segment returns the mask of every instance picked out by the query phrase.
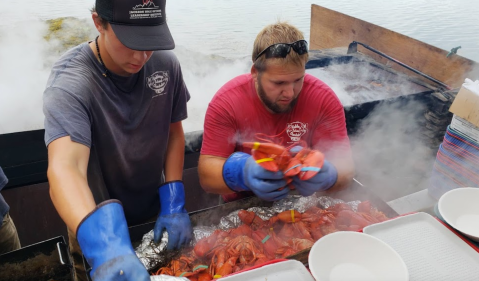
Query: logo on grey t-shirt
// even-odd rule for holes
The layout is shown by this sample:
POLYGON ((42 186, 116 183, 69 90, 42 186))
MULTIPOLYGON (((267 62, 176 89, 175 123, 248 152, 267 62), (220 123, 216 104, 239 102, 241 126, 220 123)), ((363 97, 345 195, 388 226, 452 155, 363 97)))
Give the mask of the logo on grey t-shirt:
POLYGON ((169 80, 169 72, 167 71, 157 71, 150 75, 147 79, 147 84, 151 89, 155 91, 156 94, 152 96, 152 98, 165 94, 165 88, 169 80))

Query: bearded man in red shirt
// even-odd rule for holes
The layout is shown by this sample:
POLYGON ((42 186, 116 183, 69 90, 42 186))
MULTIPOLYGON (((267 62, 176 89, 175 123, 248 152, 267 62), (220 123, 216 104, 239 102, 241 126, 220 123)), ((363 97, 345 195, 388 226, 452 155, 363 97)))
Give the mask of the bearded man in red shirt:
POLYGON ((282 171, 272 172, 265 169, 250 155, 251 149, 243 146, 244 142, 258 141, 258 134, 272 136, 280 144, 286 147, 293 147, 298 144, 321 151, 325 156, 325 160, 319 172, 309 180, 303 180, 294 175, 292 183, 300 195, 307 196, 319 191, 336 191, 348 186, 354 175, 354 166, 347 132, 343 107, 334 92, 323 82, 305 72, 305 66, 308 59, 308 47, 303 35, 296 27, 283 22, 279 22, 265 27, 257 36, 253 48, 251 73, 239 76, 226 83, 215 95, 209 105, 205 117, 203 141, 198 168, 201 185, 206 192, 220 194, 226 202, 254 194, 264 200, 272 201, 282 199, 288 195, 289 190, 282 171))

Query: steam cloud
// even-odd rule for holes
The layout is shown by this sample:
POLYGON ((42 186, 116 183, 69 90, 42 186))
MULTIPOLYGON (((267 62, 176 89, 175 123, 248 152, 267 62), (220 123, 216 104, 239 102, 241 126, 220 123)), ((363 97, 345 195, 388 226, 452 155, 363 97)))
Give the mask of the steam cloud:
POLYGON ((52 65, 69 46, 64 46, 64 38, 77 37, 81 34, 87 37, 94 37, 93 24, 89 21, 74 19, 65 19, 62 25, 63 29, 62 33, 54 34, 48 32, 49 26, 45 21, 35 20, 24 22, 18 22, 11 25, 0 26, 0 134, 42 129, 44 118, 42 110, 42 96, 52 65), (85 25, 84 29, 78 27, 79 22, 85 25), (49 40, 44 39, 50 33, 49 40))
POLYGON ((428 180, 434 162, 437 149, 431 148, 422 141, 420 133, 422 127, 420 123, 425 109, 422 104, 411 101, 404 106, 393 105, 385 103, 376 107, 367 118, 363 119, 358 134, 351 138, 351 142, 356 168, 356 178, 382 199, 387 201, 419 191, 428 187, 428 180))
MULTIPOLYGON (((420 134, 424 119, 425 105, 418 102, 411 101, 405 104, 382 102, 365 118, 360 121, 356 134, 350 139, 356 171, 356 178, 369 189, 383 200, 388 201, 427 188, 428 178, 434 162, 436 151, 423 141, 420 134)), ((310 74, 319 78, 331 87, 335 92, 344 106, 349 106, 366 102, 381 100, 418 93, 427 89, 407 81, 405 75, 395 75, 371 66, 367 62, 356 63, 340 64, 306 70, 310 74)))
POLYGON ((372 101, 385 99, 409 94, 419 92, 419 86, 415 87, 410 83, 401 83, 406 79, 405 75, 396 75, 379 69, 370 65, 369 62, 355 62, 353 63, 332 65, 320 68, 308 69, 307 72, 323 81, 334 90, 343 105, 346 106, 372 101))
POLYGON ((29 24, 18 24, 14 26, 4 26, 0 32, 0 71, 1 75, 0 88, 0 134, 29 130, 39 129, 43 127, 43 115, 41 111, 42 93, 42 88, 44 88, 49 72, 45 63, 45 58, 48 52, 48 44, 43 40, 42 35, 46 33, 47 27, 45 23, 36 21, 29 24), (9 32, 9 28, 14 28, 16 32, 9 32))
POLYGON ((203 55, 180 46, 175 49, 175 53, 180 61, 185 82, 191 95, 191 99, 188 103, 188 116, 183 125, 185 132, 189 132, 199 130, 203 130, 204 117, 209 103, 215 94, 226 82, 239 75, 250 71, 251 63, 250 58, 243 58, 232 60, 217 56, 203 55))

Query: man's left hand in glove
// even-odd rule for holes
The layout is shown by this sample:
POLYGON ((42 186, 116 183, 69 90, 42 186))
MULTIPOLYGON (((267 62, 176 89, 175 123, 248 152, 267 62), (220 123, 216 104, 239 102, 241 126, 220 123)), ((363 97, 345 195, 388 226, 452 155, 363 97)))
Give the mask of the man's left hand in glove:
POLYGON ((316 192, 320 191, 324 191, 334 186, 338 178, 338 173, 336 167, 328 161, 324 159, 324 163, 319 172, 314 176, 308 180, 302 180, 297 176, 293 176, 293 184, 300 194, 304 196, 309 196, 316 192))
POLYGON ((159 187, 159 191, 161 210, 156 222, 154 229, 154 240, 157 244, 161 239, 163 230, 166 230, 168 234, 168 239, 167 250, 179 249, 181 246, 190 242, 192 235, 192 230, 189 215, 184 207, 185 203, 185 195, 183 182, 179 181, 175 181, 171 182, 168 182, 159 187))

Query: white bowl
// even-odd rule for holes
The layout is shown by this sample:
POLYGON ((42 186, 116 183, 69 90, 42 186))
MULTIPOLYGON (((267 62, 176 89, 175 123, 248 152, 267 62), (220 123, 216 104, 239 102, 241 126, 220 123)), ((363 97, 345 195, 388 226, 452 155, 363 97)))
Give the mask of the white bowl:
POLYGON ((370 235, 358 232, 348 231, 342 231, 329 234, 317 240, 311 249, 308 260, 310 270, 314 278, 318 281, 405 281, 409 280, 409 274, 405 263, 396 251, 386 243, 370 235))
POLYGON ((438 209, 440 214, 447 223, 460 232, 472 240, 479 242, 479 188, 469 187, 464 187, 451 190, 441 196, 438 203, 438 209))

